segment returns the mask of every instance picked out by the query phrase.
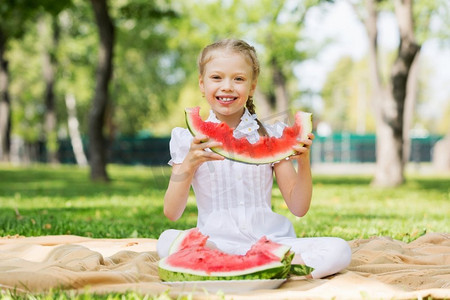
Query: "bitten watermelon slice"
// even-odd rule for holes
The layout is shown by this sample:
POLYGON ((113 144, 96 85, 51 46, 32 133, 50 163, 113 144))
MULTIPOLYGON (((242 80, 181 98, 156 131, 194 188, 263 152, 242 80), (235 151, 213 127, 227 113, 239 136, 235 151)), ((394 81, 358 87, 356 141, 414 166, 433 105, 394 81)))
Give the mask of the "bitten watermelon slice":
POLYGON ((195 228, 180 234, 170 249, 170 255, 159 261, 159 275, 162 281, 187 281, 210 280, 232 280, 255 279, 278 279, 287 278, 291 267, 291 263, 294 253, 290 251, 291 247, 273 242, 264 237, 254 244, 248 252, 244 255, 236 255, 228 254, 216 249, 212 249, 206 246, 208 237, 200 233, 199 229, 195 228))
POLYGON ((285 127, 283 133, 280 138, 264 136, 259 138, 257 142, 252 144, 244 137, 239 139, 233 138, 233 129, 223 122, 222 123, 206 122, 202 120, 199 114, 200 107, 185 109, 185 114, 187 126, 190 131, 194 136, 200 133, 206 135, 211 139, 222 143, 223 147, 211 148, 211 150, 229 159, 252 164, 264 164, 279 161, 294 154, 292 146, 299 144, 299 140, 308 138, 308 134, 312 132, 312 114, 300 111, 295 114, 295 123, 290 127, 285 127))

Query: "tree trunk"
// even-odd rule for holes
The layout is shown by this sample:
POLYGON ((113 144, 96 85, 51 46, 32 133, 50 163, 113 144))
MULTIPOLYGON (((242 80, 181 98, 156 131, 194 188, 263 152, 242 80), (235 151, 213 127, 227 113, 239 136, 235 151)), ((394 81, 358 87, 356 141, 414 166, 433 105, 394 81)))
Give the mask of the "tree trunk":
POLYGON ((273 113, 268 99, 266 95, 257 87, 255 91, 254 100, 255 105, 256 109, 256 112, 260 121, 269 121, 273 113))
POLYGON ((276 102, 275 110, 277 115, 282 116, 281 121, 288 123, 291 121, 291 117, 289 113, 289 101, 288 94, 286 86, 286 79, 281 69, 278 65, 275 59, 272 59, 272 65, 273 79, 276 102))
POLYGON ((8 62, 5 57, 7 38, 5 34, 0 29, 0 161, 9 161, 10 157, 11 137, 11 107, 10 98, 8 90, 9 85, 9 81, 8 62))
POLYGON ((437 142, 434 146, 433 151, 433 155, 432 160, 433 166, 436 171, 441 171, 446 172, 450 171, 450 131, 449 132, 443 139, 442 139, 437 142))
POLYGON ((45 83, 45 123, 44 125, 46 137, 47 161, 54 164, 59 163, 58 156, 58 145, 56 129, 57 123, 57 119, 55 105, 55 95, 54 91, 55 79, 55 72, 57 63, 55 54, 59 39, 59 29, 57 21, 55 17, 52 17, 51 23, 52 32, 50 41, 48 43, 48 34, 46 34, 48 26, 45 18, 41 17, 39 24, 39 31, 42 35, 41 39, 43 39, 42 60, 43 75, 45 83))
POLYGON ((376 5, 376 0, 366 0, 366 5, 367 17, 364 24, 368 35, 369 43, 368 51, 369 53, 369 64, 370 78, 373 90, 372 95, 372 104, 374 108, 376 124, 376 161, 377 165, 375 178, 386 178, 390 177, 390 168, 384 168, 384 164, 380 163, 384 161, 390 158, 390 153, 389 153, 391 145, 385 145, 383 142, 391 135, 390 132, 389 126, 383 122, 382 109, 386 100, 386 92, 383 86, 378 58, 378 32, 377 28, 378 12, 376 5), (386 155, 385 152, 389 152, 386 155))
POLYGON ((418 83, 419 65, 420 50, 416 56, 411 67, 410 72, 408 77, 406 98, 405 101, 404 113, 403 128, 404 126, 403 137, 404 141, 403 148, 403 161, 405 165, 409 162, 411 151, 411 142, 410 131, 413 124, 415 108, 417 100, 418 83))
POLYGON ((404 182, 403 143, 403 119, 408 77, 412 63, 420 47, 415 43, 413 27, 412 10, 412 0, 395 0, 395 10, 400 32, 400 43, 397 57, 392 67, 389 84, 387 88, 384 87, 381 81, 379 65, 377 55, 377 15, 376 0, 366 0, 366 7, 368 16, 365 24, 369 38, 369 51, 371 74, 371 79, 374 89, 375 110, 376 122, 376 165, 375 174, 372 184, 378 186, 398 186, 404 182))
POLYGON ((91 180, 109 181, 106 170, 107 158, 107 140, 103 133, 106 111, 109 100, 108 86, 112 75, 112 65, 114 38, 114 28, 108 12, 107 0, 91 0, 92 5, 98 27, 100 40, 99 55, 96 77, 96 83, 95 94, 89 114, 89 156, 91 171, 91 180))
POLYGON ((65 99, 68 117, 68 126, 71 143, 76 161, 79 166, 87 166, 87 160, 84 152, 83 145, 79 128, 79 124, 77 116, 76 107, 76 101, 75 97, 71 94, 66 94, 65 99))

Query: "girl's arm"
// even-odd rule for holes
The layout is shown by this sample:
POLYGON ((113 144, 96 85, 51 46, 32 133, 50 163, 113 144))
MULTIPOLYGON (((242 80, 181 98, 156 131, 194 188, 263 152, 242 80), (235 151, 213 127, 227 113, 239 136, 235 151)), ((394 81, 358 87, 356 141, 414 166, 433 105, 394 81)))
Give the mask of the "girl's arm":
POLYGON ((172 168, 172 172, 168 187, 165 194, 164 201, 164 213, 166 217, 173 221, 174 221, 180 218, 186 206, 192 180, 197 169, 203 162, 211 160, 223 160, 224 158, 216 153, 205 151, 206 148, 219 147, 222 145, 217 142, 208 142, 208 137, 199 135, 193 138, 189 152, 184 160, 181 164, 174 164, 172 168))
POLYGON ((290 160, 296 159, 298 163, 298 170, 296 171, 291 161, 287 160, 281 161, 274 166, 275 175, 282 195, 290 211, 295 215, 300 217, 305 215, 309 209, 312 195, 312 181, 310 161, 310 153, 309 149, 314 138, 314 134, 309 134, 309 139, 301 141, 304 145, 302 146, 294 146, 293 148, 298 154, 290 157, 290 160))

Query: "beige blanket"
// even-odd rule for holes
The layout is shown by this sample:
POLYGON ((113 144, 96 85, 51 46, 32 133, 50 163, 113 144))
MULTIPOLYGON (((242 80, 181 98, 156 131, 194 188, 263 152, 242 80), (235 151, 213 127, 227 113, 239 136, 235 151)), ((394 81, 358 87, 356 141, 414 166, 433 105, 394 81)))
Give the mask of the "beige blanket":
MULTIPOLYGON (((44 236, 40 237, 0 237, 0 288, 4 290, 10 289, 19 292, 43 292, 52 288, 97 292, 123 292, 129 290, 154 295, 158 295, 165 292, 174 297, 187 292, 198 298, 215 298, 217 294, 209 292, 201 288, 170 287, 160 282, 157 273, 157 256, 155 251, 156 241, 152 239, 93 239, 76 236, 44 236)), ((226 294, 225 298, 240 299, 361 299, 410 299, 430 296, 434 298, 450 298, 450 233, 430 233, 408 244, 385 237, 354 240, 349 242, 353 251, 352 263, 346 270, 329 278, 310 280, 303 277, 293 277, 289 279, 277 289, 260 289, 249 292, 226 294)))

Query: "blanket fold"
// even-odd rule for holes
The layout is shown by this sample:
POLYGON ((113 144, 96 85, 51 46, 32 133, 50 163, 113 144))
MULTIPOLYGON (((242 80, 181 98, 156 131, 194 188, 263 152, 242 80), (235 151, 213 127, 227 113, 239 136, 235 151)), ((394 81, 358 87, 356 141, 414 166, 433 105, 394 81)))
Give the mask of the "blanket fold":
MULTIPOLYGON (((140 238, 120 239, 94 239, 75 236, 44 236, 40 237, 0 237, 0 289, 18 292, 42 293, 52 289, 62 289, 103 293, 108 292, 123 292, 131 290, 157 296, 166 291, 175 296, 185 292, 193 293, 197 298, 212 296, 201 289, 188 291, 178 288, 171 288, 159 280, 157 266, 156 240, 140 238)), ((262 290, 228 295, 234 299, 266 298, 301 299, 360 299, 368 295, 372 298, 383 299, 405 299, 425 297, 450 298, 450 233, 429 233, 410 243, 406 243, 386 237, 376 237, 349 241, 352 251, 352 261, 349 267, 341 273, 322 279, 309 280, 303 277, 290 277, 280 288, 273 290, 262 290)))

